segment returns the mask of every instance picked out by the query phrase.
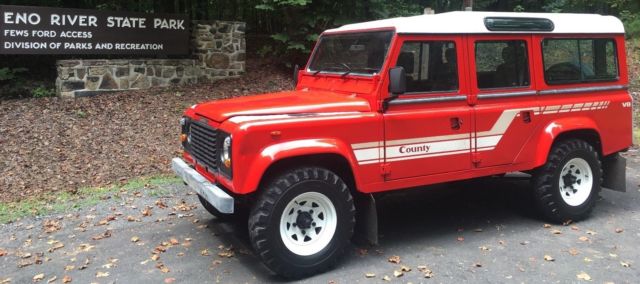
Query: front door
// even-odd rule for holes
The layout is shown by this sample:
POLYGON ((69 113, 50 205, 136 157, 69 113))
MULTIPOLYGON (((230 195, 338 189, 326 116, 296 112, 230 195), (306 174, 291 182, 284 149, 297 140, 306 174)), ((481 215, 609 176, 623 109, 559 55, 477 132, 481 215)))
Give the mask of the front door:
POLYGON ((429 37, 414 36, 401 39, 400 51, 391 63, 405 68, 407 79, 407 92, 390 102, 384 115, 385 133, 385 161, 389 169, 386 179, 391 180, 466 170, 471 168, 471 152, 472 111, 468 103, 466 94, 467 86, 464 73, 459 71, 459 66, 463 66, 466 59, 462 37, 447 36, 429 37))

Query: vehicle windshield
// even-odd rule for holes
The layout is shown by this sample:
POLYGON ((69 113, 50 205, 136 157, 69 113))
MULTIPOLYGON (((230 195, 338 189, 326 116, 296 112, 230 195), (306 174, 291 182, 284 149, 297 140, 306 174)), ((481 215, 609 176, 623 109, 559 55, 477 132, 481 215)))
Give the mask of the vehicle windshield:
POLYGON ((393 35, 393 31, 384 31, 382 32, 369 32, 353 34, 326 35, 321 37, 318 45, 309 66, 309 71, 316 73, 325 72, 338 73, 343 75, 352 74, 357 74, 372 75, 380 72, 386 56, 393 35))

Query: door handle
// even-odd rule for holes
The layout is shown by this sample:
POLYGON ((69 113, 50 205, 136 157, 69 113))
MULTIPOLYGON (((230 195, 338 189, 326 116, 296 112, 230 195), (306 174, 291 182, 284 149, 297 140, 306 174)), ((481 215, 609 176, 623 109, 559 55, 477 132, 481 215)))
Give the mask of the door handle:
POLYGON ((531 116, 531 111, 522 111, 520 114, 522 118, 525 123, 530 123, 532 121, 531 116))
POLYGON ((450 118, 450 121, 451 129, 455 130, 459 130, 460 129, 462 124, 462 120, 461 119, 457 117, 452 117, 454 118, 450 118))

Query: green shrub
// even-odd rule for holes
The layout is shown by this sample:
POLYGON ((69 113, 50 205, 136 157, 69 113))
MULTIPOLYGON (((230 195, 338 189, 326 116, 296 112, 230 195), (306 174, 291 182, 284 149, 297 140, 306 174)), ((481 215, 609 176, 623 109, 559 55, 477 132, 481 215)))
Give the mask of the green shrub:
POLYGON ((29 70, 26 68, 11 68, 3 67, 5 68, 0 68, 0 81, 7 81, 15 79, 19 73, 23 73, 29 70))
POLYGON ((55 91, 52 89, 46 88, 41 86, 31 90, 31 93, 32 97, 37 98, 48 97, 52 97, 56 95, 55 91))

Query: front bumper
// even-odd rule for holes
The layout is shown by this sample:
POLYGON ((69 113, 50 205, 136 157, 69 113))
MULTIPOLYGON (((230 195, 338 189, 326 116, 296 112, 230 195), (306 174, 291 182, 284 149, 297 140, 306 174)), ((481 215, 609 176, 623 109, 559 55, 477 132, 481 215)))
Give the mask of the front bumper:
POLYGON ((219 211, 226 214, 230 214, 234 213, 234 198, 222 190, 222 189, 208 181, 205 177, 200 174, 180 158, 172 158, 172 169, 189 187, 195 191, 219 211))

